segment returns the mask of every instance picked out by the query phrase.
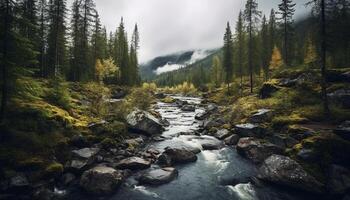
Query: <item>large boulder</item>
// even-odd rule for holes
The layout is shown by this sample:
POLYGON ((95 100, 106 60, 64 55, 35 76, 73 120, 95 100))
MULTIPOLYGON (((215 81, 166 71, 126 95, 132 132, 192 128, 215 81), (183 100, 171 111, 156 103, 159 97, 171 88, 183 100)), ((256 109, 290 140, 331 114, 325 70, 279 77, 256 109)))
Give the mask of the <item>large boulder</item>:
POLYGON ((250 122, 253 123, 262 123, 268 121, 270 121, 272 117, 272 111, 269 109, 260 109, 252 115, 249 119, 250 122))
POLYGON ((194 105, 185 105, 181 107, 181 110, 185 112, 195 112, 196 108, 194 105))
POLYGON ((137 109, 136 109, 128 115, 126 119, 129 127, 131 130, 135 131, 149 135, 161 134, 164 130, 163 124, 162 124, 160 120, 155 117, 148 112, 137 109))
POLYGON ((239 135, 241 137, 258 137, 260 138, 264 136, 265 134, 265 129, 257 125, 249 123, 245 124, 239 124, 234 126, 235 133, 239 135))
POLYGON ((344 107, 345 108, 350 108, 350 90, 348 89, 339 89, 341 90, 337 90, 332 93, 329 93, 328 96, 330 100, 331 101, 344 107))
POLYGON ((329 173, 329 180, 327 185, 328 191, 332 194, 344 194, 348 191, 350 190, 350 170, 344 167, 337 165, 331 165, 329 173))
POLYGON ((139 182, 142 184, 157 185, 159 185, 171 182, 171 181, 177 177, 178 173, 178 172, 175 168, 169 167, 167 168, 166 168, 151 170, 145 173, 139 178, 139 182))
POLYGON ((149 168, 151 164, 151 162, 141 158, 137 157, 128 157, 130 158, 126 158, 118 162, 115 167, 119 169, 124 169, 137 170, 149 168))
POLYGON ((201 145, 203 150, 213 150, 220 149, 223 145, 221 141, 214 137, 208 136, 199 136, 194 139, 201 145))
POLYGON ((236 134, 234 134, 230 136, 225 139, 224 142, 226 145, 235 145, 237 144, 239 140, 239 136, 236 134))
POLYGON ((72 152, 72 160, 67 163, 66 167, 74 172, 80 173, 84 170, 90 166, 95 162, 96 158, 96 156, 100 150, 99 148, 82 148, 84 149, 74 150, 72 152))
POLYGON ((340 137, 346 140, 350 141, 350 121, 345 121, 345 122, 338 126, 334 131, 335 135, 336 134, 340 137))
POLYGON ((307 173, 297 162, 293 160, 288 157, 280 155, 272 155, 266 159, 263 164, 260 168, 258 177, 263 180, 277 184, 298 189, 309 192, 316 193, 322 193, 324 186, 312 176, 307 173))
POLYGON ((228 130, 226 129, 221 129, 217 131, 215 131, 217 132, 212 135, 218 139, 222 140, 230 136, 231 135, 233 134, 228 130))
POLYGON ((219 127, 225 124, 225 120, 224 119, 219 117, 215 117, 214 119, 214 117, 210 119, 205 119, 207 120, 203 121, 202 125, 205 129, 209 130, 214 127, 219 127))
POLYGON ((262 99, 270 98, 273 94, 279 90, 279 87, 271 83, 267 82, 266 84, 265 82, 259 92, 259 97, 262 99))
POLYGON ((195 162, 197 159, 197 158, 196 154, 189 150, 181 148, 176 148, 166 147, 165 150, 159 158, 158 162, 162 165, 169 166, 179 163, 179 164, 191 162, 195 162))
POLYGON ((96 167, 91 169, 84 172, 80 180, 80 185, 83 189, 89 193, 96 195, 108 195, 113 193, 118 187, 121 183, 123 179, 123 176, 121 172, 112 168, 103 166, 98 166, 96 167))
POLYGON ((245 138, 241 138, 238 143, 236 147, 238 153, 243 156, 247 158, 255 163, 260 163, 264 161, 265 159, 274 154, 283 154, 283 149, 271 143, 267 142, 263 142, 257 139, 251 137, 247 137, 245 138))

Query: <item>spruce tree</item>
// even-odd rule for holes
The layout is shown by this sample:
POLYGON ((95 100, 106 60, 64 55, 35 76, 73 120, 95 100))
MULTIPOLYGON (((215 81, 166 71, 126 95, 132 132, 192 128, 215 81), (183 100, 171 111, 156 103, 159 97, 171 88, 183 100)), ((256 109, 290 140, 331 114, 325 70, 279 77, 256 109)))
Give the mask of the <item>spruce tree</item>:
POLYGON ((248 40, 248 63, 250 78, 250 90, 252 94, 253 92, 253 61, 254 51, 253 47, 254 41, 254 29, 255 29, 261 15, 261 13, 258 9, 258 3, 254 0, 247 0, 245 7, 244 16, 245 20, 247 24, 248 40))
POLYGON ((0 65, 1 69, 0 73, 1 77, 1 93, 0 116, 0 123, 3 123, 6 116, 8 102, 14 90, 15 81, 19 76, 26 75, 27 69, 23 69, 23 67, 32 65, 36 63, 36 59, 37 53, 32 42, 28 39, 27 35, 22 35, 23 31, 17 31, 22 27, 28 25, 26 24, 27 18, 23 21, 19 18, 20 14, 17 11, 18 5, 16 1, 10 0, 0 0, 0 21, 1 19, 0 28, 0 65), (18 53, 22 54, 18 57, 18 53))
POLYGON ((214 56, 213 61, 211 68, 211 80, 215 87, 220 87, 220 86, 222 82, 222 69, 220 60, 218 56, 214 56))
POLYGON ((271 54, 269 48, 269 33, 268 29, 269 29, 266 19, 265 15, 264 15, 262 20, 261 35, 261 53, 262 65, 264 73, 264 76, 265 82, 268 78, 269 67, 269 63, 271 56, 271 54))
POLYGON ((276 34, 276 18, 274 9, 272 9, 270 15, 268 26, 269 26, 268 29, 269 46, 268 51, 269 49, 269 57, 271 57, 274 47, 276 44, 277 37, 276 34))
POLYGON ((229 22, 227 24, 226 31, 224 37, 224 48, 223 46, 224 51, 223 68, 224 66, 226 76, 225 81, 226 85, 227 84, 228 89, 228 93, 230 96, 230 83, 232 82, 233 70, 233 41, 232 34, 229 22))
POLYGON ((139 36, 138 27, 136 23, 134 30, 130 47, 130 56, 129 54, 130 62, 130 67, 129 65, 130 70, 130 74, 129 78, 131 86, 132 85, 136 85, 140 83, 140 80, 138 72, 138 57, 137 57, 139 46, 139 36))
POLYGON ((244 23, 243 18, 243 14, 241 10, 239 13, 238 20, 236 26, 236 31, 235 38, 237 45, 236 44, 237 50, 237 57, 236 55, 237 61, 239 74, 240 78, 240 82, 241 92, 242 94, 243 86, 243 68, 244 62, 245 42, 244 23))
POLYGON ((291 0, 282 0, 282 2, 278 5, 279 11, 278 13, 280 16, 279 20, 283 30, 283 48, 285 64, 288 66, 290 65, 290 51, 289 53, 291 46, 291 34, 293 21, 293 17, 295 10, 294 8, 296 4, 291 0))
POLYGON ((66 60, 66 28, 65 24, 66 12, 66 0, 50 0, 49 5, 48 22, 49 20, 48 41, 48 50, 47 54, 48 64, 48 68, 46 76, 50 77, 54 77, 59 75, 63 73, 63 70, 65 70, 67 58, 66 60))
POLYGON ((116 51, 116 59, 117 67, 119 67, 121 72, 121 84, 125 85, 129 85, 130 83, 129 74, 130 76, 129 59, 129 50, 128 46, 127 35, 125 31, 124 23, 122 18, 116 34, 116 45, 115 43, 116 51))
POLYGON ((39 53, 38 58, 40 70, 40 76, 44 78, 46 73, 47 75, 46 62, 47 40, 47 4, 46 0, 40 0, 39 3, 38 9, 39 23, 39 28, 38 41, 39 39, 38 45, 39 53))

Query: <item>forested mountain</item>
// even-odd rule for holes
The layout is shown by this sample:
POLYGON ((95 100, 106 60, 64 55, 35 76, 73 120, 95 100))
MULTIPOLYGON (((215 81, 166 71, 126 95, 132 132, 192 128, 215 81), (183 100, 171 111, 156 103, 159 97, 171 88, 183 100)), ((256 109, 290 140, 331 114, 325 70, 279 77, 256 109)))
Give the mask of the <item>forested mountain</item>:
POLYGON ((157 57, 146 63, 140 65, 140 75, 143 80, 150 81, 156 78, 157 76, 158 75, 172 71, 175 71, 181 68, 185 68, 203 59, 209 55, 216 51, 217 50, 189 50, 191 51, 187 51, 179 52, 163 56, 157 57))

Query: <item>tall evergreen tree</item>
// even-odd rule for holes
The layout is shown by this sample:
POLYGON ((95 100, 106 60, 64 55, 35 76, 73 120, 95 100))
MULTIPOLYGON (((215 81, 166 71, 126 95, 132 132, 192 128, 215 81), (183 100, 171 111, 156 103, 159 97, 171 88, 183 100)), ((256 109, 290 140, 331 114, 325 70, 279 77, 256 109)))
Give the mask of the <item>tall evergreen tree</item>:
POLYGON ((47 74, 46 69, 46 61, 47 41, 47 1, 45 0, 40 0, 39 3, 38 9, 39 15, 39 36, 38 34, 39 39, 38 46, 39 44, 38 50, 39 48, 39 53, 38 58, 40 70, 40 76, 43 77, 47 74))
POLYGON ((235 38, 237 45, 236 44, 237 50, 237 55, 236 57, 238 62, 237 62, 240 79, 241 94, 243 90, 243 73, 244 57, 245 47, 244 43, 245 43, 244 23, 243 18, 243 14, 241 10, 239 13, 238 20, 236 26, 236 31, 235 38))
POLYGON ((245 20, 247 24, 248 40, 248 63, 250 78, 250 89, 252 94, 253 92, 253 57, 254 51, 253 47, 254 39, 254 31, 255 27, 258 22, 261 15, 261 13, 258 9, 258 3, 254 0, 247 0, 245 7, 244 16, 245 20))
POLYGON ((277 38, 276 33, 276 18, 274 9, 271 10, 269 21, 268 24, 269 27, 267 28, 269 29, 268 31, 269 49, 268 47, 270 54, 269 52, 269 57, 271 57, 274 47, 275 47, 277 38))
POLYGON ((222 82, 222 69, 220 60, 218 56, 214 56, 213 61, 211 68, 211 79, 212 83, 216 86, 214 87, 220 87, 220 86, 222 82))
POLYGON ((291 30, 293 21, 293 17, 295 10, 294 8, 296 4, 291 0, 282 0, 282 1, 278 6, 279 10, 278 14, 280 14, 280 18, 279 18, 283 31, 283 48, 285 64, 288 66, 290 65, 290 53, 289 51, 291 47, 291 30))
POLYGON ((65 70, 67 58, 66 60, 66 28, 65 24, 66 10, 66 0, 50 0, 49 5, 48 22, 49 20, 48 41, 48 50, 47 54, 48 64, 48 68, 46 76, 52 77, 57 76, 65 70))
MULTIPOLYGON (((1 69, 0 73, 1 77, 1 93, 0 116, 0 123, 4 122, 7 109, 8 102, 14 90, 15 80, 19 75, 23 75, 28 70, 24 70, 23 67, 35 64, 37 52, 36 52, 32 42, 28 39, 27 35, 22 35, 20 30, 18 31, 20 27, 28 25, 25 22, 19 19, 20 13, 17 13, 18 4, 12 0, 0 0, 0 17, 1 21, 0 26, 0 63, 1 69), (19 52, 21 56, 18 56, 19 52)), ((28 19, 24 20, 27 21, 28 19)))
POLYGON ((132 37, 132 39, 130 49, 130 56, 129 54, 130 62, 130 77, 129 75, 131 85, 135 85, 140 83, 140 80, 138 72, 138 57, 137 57, 139 46, 139 36, 138 27, 136 23, 132 37))
POLYGON ((226 78, 225 77, 225 82, 227 85, 228 89, 228 93, 230 96, 230 83, 232 82, 233 70, 233 41, 232 34, 229 22, 227 24, 226 31, 224 37, 224 53, 223 66, 225 70, 226 78))
POLYGON ((119 67, 121 71, 121 83, 124 85, 128 85, 130 84, 129 75, 130 71, 129 64, 129 50, 128 46, 127 35, 125 31, 124 23, 122 18, 116 34, 116 59, 117 67, 119 67))
POLYGON ((264 73, 264 77, 265 81, 268 79, 269 69, 269 62, 271 57, 270 57, 271 55, 269 47, 269 28, 265 15, 264 15, 262 19, 261 36, 261 53, 262 65, 264 73))

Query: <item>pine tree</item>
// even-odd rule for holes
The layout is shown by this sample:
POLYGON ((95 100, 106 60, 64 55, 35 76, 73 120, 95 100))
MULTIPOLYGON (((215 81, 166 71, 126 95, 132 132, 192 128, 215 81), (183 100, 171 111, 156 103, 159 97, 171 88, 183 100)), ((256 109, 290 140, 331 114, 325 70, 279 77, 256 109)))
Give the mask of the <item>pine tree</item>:
POLYGON ((222 69, 220 60, 218 56, 214 56, 213 61, 211 68, 211 79, 212 83, 216 86, 214 87, 220 87, 220 86, 222 82, 222 69))
POLYGON ((122 17, 120 25, 116 34, 116 40, 115 45, 116 49, 115 53, 116 57, 115 56, 117 65, 120 69, 121 73, 121 83, 124 85, 128 85, 130 84, 129 75, 130 71, 129 66, 129 51, 127 37, 125 30, 124 23, 122 17))
POLYGON ((39 44, 38 50, 39 48, 39 53, 38 58, 40 69, 40 75, 41 77, 45 77, 45 74, 47 74, 46 64, 46 60, 47 42, 47 21, 46 23, 47 17, 47 4, 46 0, 40 0, 39 3, 38 9, 39 13, 39 36, 38 34, 39 39, 38 46, 39 44))
POLYGON ((66 10, 66 0, 50 0, 49 5, 48 22, 49 20, 48 43, 48 50, 47 54, 48 64, 48 68, 46 76, 52 77, 57 76, 62 73, 66 66, 66 28, 65 24, 66 10))
POLYGON ((269 36, 269 47, 270 55, 271 57, 275 44, 276 46, 276 38, 277 40, 276 31, 276 18, 274 9, 271 10, 268 26, 269 26, 268 34, 269 36))
POLYGON ((284 62, 281 54, 280 51, 277 46, 275 46, 273 51, 269 67, 269 70, 273 70, 280 69, 284 64, 284 62))
POLYGON ((236 55, 237 60, 238 68, 240 79, 241 95, 243 91, 243 70, 244 60, 245 44, 244 46, 245 41, 244 25, 243 18, 243 14, 241 10, 239 13, 238 20, 236 26, 236 31, 235 38, 237 45, 236 44, 237 50, 237 57, 236 55))
POLYGON ((283 44, 284 44, 283 48, 285 64, 288 66, 290 65, 290 54, 289 50, 291 46, 291 29, 293 21, 293 17, 295 10, 294 8, 296 4, 291 0, 283 0, 281 1, 283 2, 278 5, 279 9, 278 15, 279 14, 282 16, 279 18, 282 28, 283 26, 283 44))
POLYGON ((15 11, 18 6, 16 2, 12 0, 0 0, 0 17, 1 21, 0 26, 0 63, 1 69, 0 73, 1 77, 1 93, 0 116, 0 124, 3 123, 6 118, 6 114, 8 102, 14 90, 15 81, 18 76, 22 75, 29 70, 24 70, 22 66, 27 66, 35 64, 36 60, 37 52, 36 52, 32 42, 26 37, 28 35, 22 35, 21 32, 18 32, 19 27, 26 26, 25 21, 23 25, 22 22, 18 17, 20 14, 15 11), (17 56, 20 51, 21 56, 17 56))
POLYGON ((253 35, 255 27, 258 22, 261 15, 261 13, 258 9, 258 3, 254 0, 247 0, 245 7, 244 16, 245 20, 248 25, 247 24, 248 40, 248 63, 250 78, 250 89, 252 94, 253 92, 253 61, 254 51, 253 46, 254 40, 253 35))
POLYGON ((324 115, 329 118, 330 111, 328 102, 327 89, 327 85, 326 74, 327 76, 326 67, 327 46, 327 39, 328 41, 327 34, 327 20, 326 11, 327 7, 333 4, 335 2, 329 2, 326 0, 313 0, 308 3, 309 4, 313 4, 314 8, 317 12, 320 20, 320 26, 319 24, 320 29, 321 49, 320 55, 321 73, 322 78, 321 85, 323 103, 324 115))
POLYGON ((225 82, 227 85, 228 89, 228 93, 230 96, 230 83, 232 82, 233 70, 233 41, 232 34, 229 22, 227 24, 226 31, 224 37, 224 53, 223 66, 225 70, 226 78, 225 77, 225 82))
POLYGON ((268 29, 269 29, 266 19, 265 15, 264 15, 262 20, 261 37, 261 52, 262 64, 264 73, 264 77, 265 81, 268 79, 269 67, 269 62, 271 57, 269 47, 269 33, 268 29))
POLYGON ((130 54, 129 56, 130 60, 129 65, 130 63, 129 69, 130 67, 130 84, 132 85, 136 85, 140 83, 140 80, 138 72, 138 60, 137 56, 139 47, 139 34, 137 25, 136 23, 132 37, 132 39, 130 49, 130 54))

